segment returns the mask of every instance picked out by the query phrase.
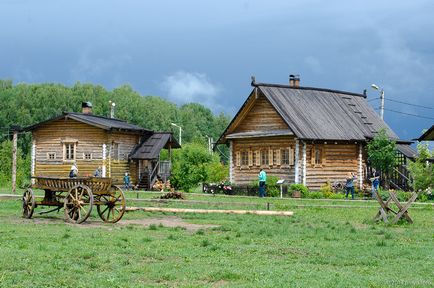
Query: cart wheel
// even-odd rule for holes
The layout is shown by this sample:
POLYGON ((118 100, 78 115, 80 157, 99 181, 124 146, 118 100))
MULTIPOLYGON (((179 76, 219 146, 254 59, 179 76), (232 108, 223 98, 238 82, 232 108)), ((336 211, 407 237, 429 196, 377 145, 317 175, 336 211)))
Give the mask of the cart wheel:
POLYGON ((85 185, 79 184, 70 189, 67 195, 64 200, 64 208, 66 220, 70 221, 68 222, 79 224, 85 221, 89 216, 91 212, 93 204, 93 195, 91 189, 85 185))
POLYGON ((24 192, 22 200, 23 200, 23 204, 22 202, 23 208, 23 217, 29 219, 32 217, 36 204, 35 203, 35 199, 33 191, 31 188, 26 188, 28 189, 24 192))
POLYGON ((101 195, 99 200, 105 204, 97 205, 97 210, 100 217, 104 222, 109 223, 115 223, 119 221, 122 217, 125 212, 126 202, 124 194, 121 188, 117 186, 113 186, 111 191, 112 195, 101 195))

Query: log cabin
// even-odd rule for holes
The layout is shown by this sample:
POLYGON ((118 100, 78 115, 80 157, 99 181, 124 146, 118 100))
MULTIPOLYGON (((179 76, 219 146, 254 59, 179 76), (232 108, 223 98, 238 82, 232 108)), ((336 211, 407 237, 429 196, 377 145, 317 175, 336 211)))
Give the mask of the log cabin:
POLYGON ((403 149, 405 155, 401 152, 396 152, 405 158, 410 156, 412 149, 409 145, 411 142, 401 140, 367 103, 365 94, 361 94, 320 88, 301 87, 299 78, 291 75, 289 85, 258 83, 252 78, 253 90, 219 139, 216 143, 229 145, 229 178, 232 183, 243 185, 257 181, 259 169, 263 168, 268 174, 284 179, 288 183, 301 183, 316 191, 325 183, 344 182, 349 172, 357 174, 357 187, 362 188, 370 169, 367 157, 366 145, 381 129, 385 129, 389 138, 396 141, 398 149, 403 149))
POLYGON ((82 113, 72 112, 65 112, 61 115, 22 129, 32 133, 31 161, 31 176, 67 177, 73 163, 77 164, 79 171, 78 176, 93 176, 96 169, 101 168, 102 177, 111 177, 114 184, 122 184, 125 173, 129 173, 132 185, 145 189, 149 189, 159 176, 166 179, 170 173, 170 161, 160 161, 160 152, 163 148, 169 150, 181 147, 170 132, 154 132, 118 119, 92 115, 92 105, 88 102, 82 102, 82 113))

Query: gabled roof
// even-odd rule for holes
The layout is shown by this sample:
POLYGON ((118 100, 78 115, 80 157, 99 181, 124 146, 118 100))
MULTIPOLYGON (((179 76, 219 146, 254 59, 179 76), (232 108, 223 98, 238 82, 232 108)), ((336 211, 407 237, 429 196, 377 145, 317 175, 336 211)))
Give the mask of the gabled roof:
POLYGON ((63 114, 53 118, 38 123, 24 128, 23 131, 31 131, 51 122, 62 119, 71 119, 93 126, 106 130, 113 130, 129 132, 136 133, 143 133, 148 132, 152 133, 152 131, 143 128, 136 125, 130 124, 124 121, 117 119, 104 117, 91 114, 87 114, 74 112, 64 112, 63 114))
POLYGON ((432 125, 430 129, 429 129, 421 136, 416 140, 420 141, 434 141, 434 125, 432 125))
POLYGON ((271 104, 276 111, 282 118, 297 138, 307 140, 364 141, 374 138, 380 129, 385 128, 388 136, 394 140, 398 140, 398 137, 367 103, 365 95, 341 91, 326 89, 307 87, 292 87, 285 85, 258 83, 251 83, 255 88, 220 138, 218 143, 225 143, 228 131, 235 131, 233 125, 235 120, 246 105, 257 93, 261 93, 271 104))
POLYGON ((409 145, 407 144, 396 144, 396 146, 397 150, 407 157, 411 159, 413 159, 417 157, 418 156, 418 152, 409 145))
POLYGON ((170 147, 173 148, 181 148, 178 142, 174 139, 172 134, 168 132, 155 132, 154 134, 145 140, 135 148, 128 158, 133 159, 158 159, 161 149, 170 147))

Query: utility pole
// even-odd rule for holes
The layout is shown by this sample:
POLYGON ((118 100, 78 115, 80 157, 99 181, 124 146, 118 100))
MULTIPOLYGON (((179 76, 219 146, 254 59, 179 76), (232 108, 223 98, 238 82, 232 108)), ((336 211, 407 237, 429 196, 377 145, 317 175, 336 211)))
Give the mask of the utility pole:
POLYGON ((372 84, 371 87, 376 90, 379 90, 380 92, 380 117, 383 121, 384 117, 384 89, 379 87, 378 85, 374 84, 372 84))
POLYGON ((12 158, 12 193, 15 194, 16 194, 16 180, 17 162, 17 144, 18 132, 20 129, 20 127, 18 126, 12 126, 13 134, 13 139, 12 158))

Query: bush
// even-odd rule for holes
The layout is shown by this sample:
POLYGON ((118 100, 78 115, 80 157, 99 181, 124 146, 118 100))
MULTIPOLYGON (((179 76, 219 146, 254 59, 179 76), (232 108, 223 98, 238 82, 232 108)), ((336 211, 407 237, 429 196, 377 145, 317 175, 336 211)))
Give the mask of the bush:
POLYGON ((330 195, 329 199, 344 199, 345 197, 345 195, 343 194, 338 193, 334 193, 330 195))
POLYGON ((307 198, 315 199, 319 199, 324 198, 324 196, 322 192, 317 191, 315 192, 310 192, 307 194, 307 198))
POLYGON ((292 184, 291 186, 290 184, 289 190, 288 192, 292 193, 294 191, 300 191, 302 196, 302 198, 306 198, 309 192, 309 190, 305 185, 301 184, 292 184))
POLYGON ((331 181, 327 181, 324 185, 321 186, 319 191, 323 194, 325 198, 332 198, 330 197, 334 194, 332 186, 330 182, 331 181))

